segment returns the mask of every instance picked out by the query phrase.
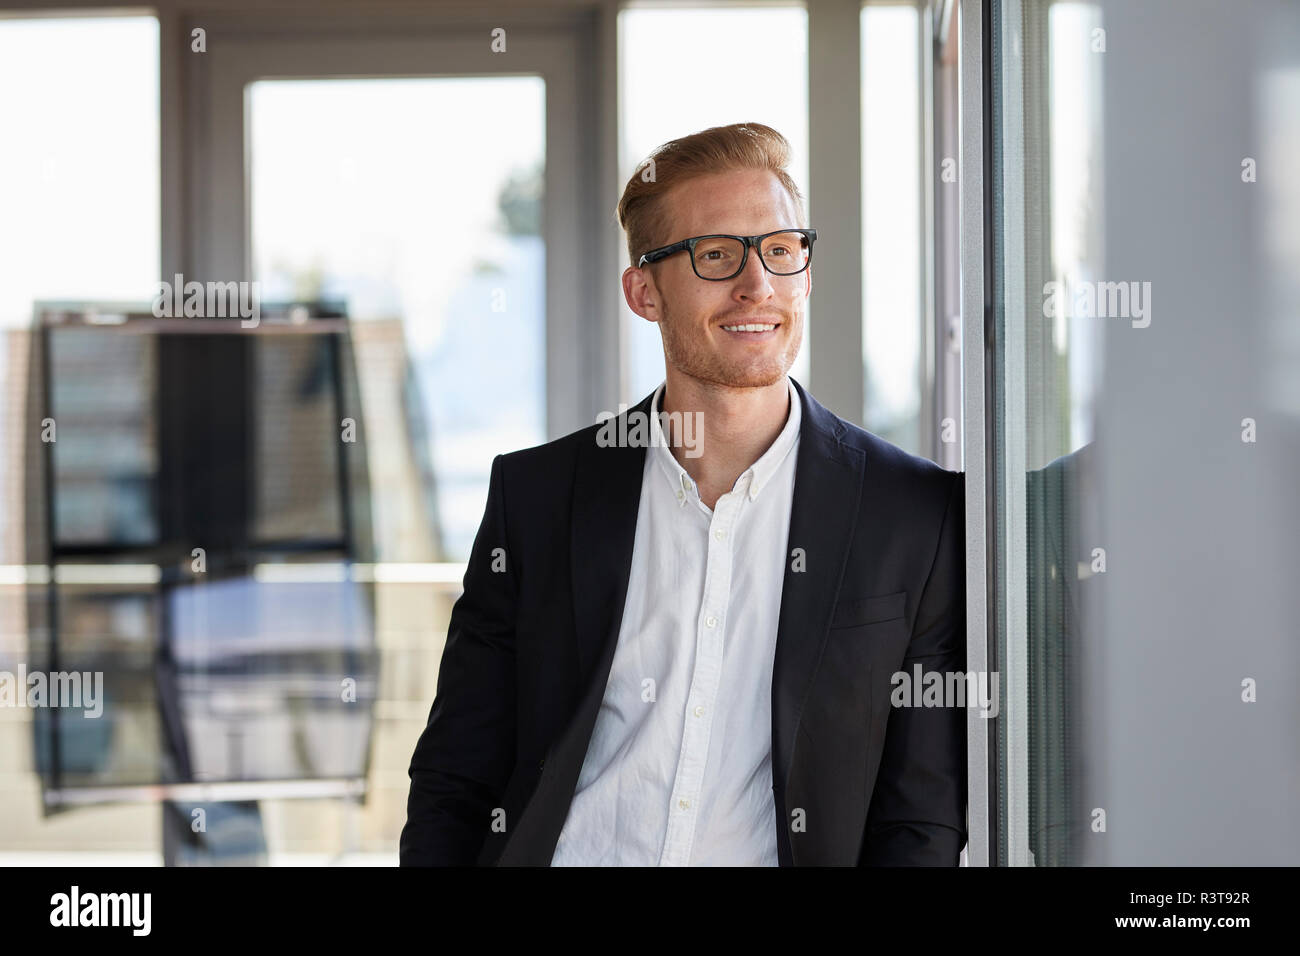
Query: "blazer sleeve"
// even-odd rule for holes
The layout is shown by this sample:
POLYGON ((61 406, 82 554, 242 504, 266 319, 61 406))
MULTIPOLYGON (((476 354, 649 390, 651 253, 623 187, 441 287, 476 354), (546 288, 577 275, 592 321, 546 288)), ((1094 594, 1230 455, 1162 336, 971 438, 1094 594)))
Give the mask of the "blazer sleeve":
POLYGON ((507 544, 506 509, 502 458, 499 454, 492 462, 486 510, 475 539, 463 582, 463 592, 453 606, 438 676, 435 699, 411 761, 407 819, 400 838, 399 863, 404 866, 474 865, 516 761, 516 681, 515 630, 519 568, 507 544))
MULTIPOLYGON (((966 708, 954 707, 894 707, 888 719, 883 754, 870 804, 859 865, 923 865, 956 866, 966 839, 966 708)), ((934 560, 921 596, 913 630, 901 670, 910 673, 918 662, 924 671, 965 672, 964 473, 954 473, 934 560)))

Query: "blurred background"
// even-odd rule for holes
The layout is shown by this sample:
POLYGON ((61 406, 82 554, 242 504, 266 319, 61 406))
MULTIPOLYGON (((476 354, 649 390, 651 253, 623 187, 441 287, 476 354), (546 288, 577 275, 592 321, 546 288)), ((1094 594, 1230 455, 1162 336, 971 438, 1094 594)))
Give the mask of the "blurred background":
POLYGON ((649 2, 565 0, 537 4, 162 0, 149 7, 0 1, 0 673, 102 672, 103 714, 0 705, 0 864, 395 864, 408 787, 407 766, 432 702, 446 626, 482 512, 494 455, 557 438, 653 391, 665 374, 658 330, 626 309, 618 284, 627 253, 613 211, 625 182, 660 142, 714 125, 757 120, 785 133, 819 238, 806 339, 792 375, 835 413, 967 477, 969 662, 1001 675, 1001 716, 971 722, 971 865, 1294 863, 1300 848, 1300 696, 1286 676, 1299 668, 1295 472, 1300 453, 1300 7, 1282 0, 649 2), (156 313, 159 284, 257 282, 261 321, 156 313), (1073 297, 1104 283, 1151 290, 1139 301, 1073 297), (1070 291, 1070 308, 1049 306, 1048 283, 1070 291))

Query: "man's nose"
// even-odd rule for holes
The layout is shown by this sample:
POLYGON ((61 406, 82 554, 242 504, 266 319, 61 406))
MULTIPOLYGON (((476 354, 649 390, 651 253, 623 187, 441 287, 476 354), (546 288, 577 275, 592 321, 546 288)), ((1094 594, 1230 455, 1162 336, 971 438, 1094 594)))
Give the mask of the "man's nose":
POLYGON ((735 280, 736 284, 735 291, 738 296, 751 299, 761 299, 769 297, 773 292, 770 273, 765 268, 758 249, 751 247, 744 267, 735 280))

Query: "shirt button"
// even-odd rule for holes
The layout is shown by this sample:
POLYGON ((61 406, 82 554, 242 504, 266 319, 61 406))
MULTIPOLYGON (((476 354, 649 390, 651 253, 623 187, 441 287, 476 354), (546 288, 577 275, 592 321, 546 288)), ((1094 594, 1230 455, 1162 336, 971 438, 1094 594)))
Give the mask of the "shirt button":
POLYGON ((714 532, 716 540, 723 540, 726 535, 726 531, 719 529, 714 532))
POLYGON ((689 801, 682 799, 684 800, 679 800, 679 807, 683 810, 689 809, 689 801))
POLYGON ((717 622, 716 618, 710 615, 706 620, 706 625, 711 628, 715 627, 717 622))
POLYGON ((684 492, 679 490, 677 493, 677 497, 679 500, 684 499, 684 492))
POLYGON ((704 711, 704 707, 701 705, 697 705, 694 710, 695 716, 699 717, 703 715, 704 711))

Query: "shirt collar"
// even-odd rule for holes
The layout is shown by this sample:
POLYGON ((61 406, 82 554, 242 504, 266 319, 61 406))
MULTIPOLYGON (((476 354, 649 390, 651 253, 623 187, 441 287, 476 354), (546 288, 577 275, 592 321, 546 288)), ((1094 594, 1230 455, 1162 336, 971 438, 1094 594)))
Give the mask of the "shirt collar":
MULTIPOLYGON (((739 477, 733 489, 740 488, 745 480, 749 483, 747 495, 751 501, 767 486, 786 457, 795 446, 799 437, 802 414, 800 397, 788 376, 789 409, 784 427, 777 437, 759 459, 739 477)), ((666 380, 655 390, 650 407, 651 452, 659 462, 660 468, 680 506, 684 505, 689 494, 699 495, 694 481, 673 455, 661 427, 659 417, 663 392, 666 386, 666 380)), ((699 433, 694 431, 695 438, 699 440, 699 433)))

